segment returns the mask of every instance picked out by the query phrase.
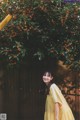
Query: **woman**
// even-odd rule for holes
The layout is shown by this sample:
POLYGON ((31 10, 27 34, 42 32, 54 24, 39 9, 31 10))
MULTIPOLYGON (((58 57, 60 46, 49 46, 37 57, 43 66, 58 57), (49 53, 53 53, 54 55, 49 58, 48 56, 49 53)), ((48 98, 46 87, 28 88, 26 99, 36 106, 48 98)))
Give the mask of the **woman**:
POLYGON ((44 120, 75 120, 72 112, 69 106, 61 92, 57 85, 54 83, 52 83, 53 77, 53 75, 49 72, 45 72, 43 75, 43 81, 46 85, 49 91, 46 98, 45 109, 44 120))

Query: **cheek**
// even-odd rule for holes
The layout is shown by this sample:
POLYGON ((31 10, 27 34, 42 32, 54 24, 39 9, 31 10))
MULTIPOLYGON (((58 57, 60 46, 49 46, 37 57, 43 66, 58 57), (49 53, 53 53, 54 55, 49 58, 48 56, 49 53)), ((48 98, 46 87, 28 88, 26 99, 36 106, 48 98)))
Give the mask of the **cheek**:
POLYGON ((50 79, 49 77, 49 82, 52 81, 51 77, 50 79))

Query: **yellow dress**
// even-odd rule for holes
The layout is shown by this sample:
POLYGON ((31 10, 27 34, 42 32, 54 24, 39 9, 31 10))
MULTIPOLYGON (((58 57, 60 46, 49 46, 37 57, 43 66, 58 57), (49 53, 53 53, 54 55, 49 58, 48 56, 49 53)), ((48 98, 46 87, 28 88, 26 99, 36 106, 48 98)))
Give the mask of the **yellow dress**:
POLYGON ((46 100, 45 109, 44 120, 55 120, 55 117, 54 110, 55 112, 54 107, 55 103, 58 102, 60 105, 60 109, 59 120, 75 120, 72 112, 68 104, 65 99, 60 90, 57 86, 57 85, 53 83, 50 87, 50 91, 48 95, 47 96, 46 100))

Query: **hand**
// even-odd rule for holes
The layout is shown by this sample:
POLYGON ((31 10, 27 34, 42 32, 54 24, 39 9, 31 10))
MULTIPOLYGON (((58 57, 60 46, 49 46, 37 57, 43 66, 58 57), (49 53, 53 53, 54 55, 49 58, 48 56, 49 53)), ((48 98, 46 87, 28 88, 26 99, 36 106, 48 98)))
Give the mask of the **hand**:
POLYGON ((54 119, 57 120, 59 120, 59 118, 54 119))

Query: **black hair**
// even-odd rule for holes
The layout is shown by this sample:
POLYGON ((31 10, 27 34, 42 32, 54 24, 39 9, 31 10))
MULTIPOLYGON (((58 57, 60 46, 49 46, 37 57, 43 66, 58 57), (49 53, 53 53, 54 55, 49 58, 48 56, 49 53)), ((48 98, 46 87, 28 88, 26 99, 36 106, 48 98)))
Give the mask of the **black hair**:
POLYGON ((52 77, 54 75, 49 71, 48 71, 44 72, 43 76, 44 75, 49 74, 47 75, 52 77))

